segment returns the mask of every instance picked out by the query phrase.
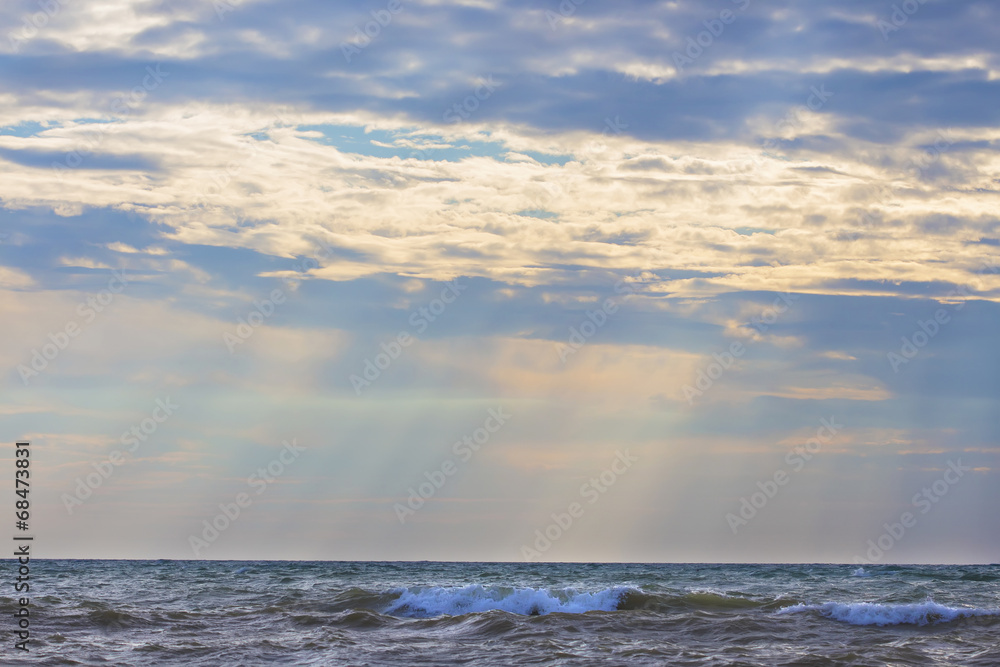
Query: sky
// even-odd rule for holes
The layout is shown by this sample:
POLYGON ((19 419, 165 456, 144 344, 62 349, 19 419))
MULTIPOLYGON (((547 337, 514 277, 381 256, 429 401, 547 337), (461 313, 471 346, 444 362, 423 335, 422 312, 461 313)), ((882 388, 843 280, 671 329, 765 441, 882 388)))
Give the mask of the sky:
MULTIPOLYGON (((11 0, 0 5, 0 276, 3 440, 30 440, 31 530, 40 557, 118 558, 703 562, 997 562, 1000 557, 1000 424, 1000 216, 1000 6, 987 0, 619 2, 596 0, 378 0, 370 2, 243 0, 11 0)), ((13 488, 13 447, 3 455, 5 499, 13 488)))

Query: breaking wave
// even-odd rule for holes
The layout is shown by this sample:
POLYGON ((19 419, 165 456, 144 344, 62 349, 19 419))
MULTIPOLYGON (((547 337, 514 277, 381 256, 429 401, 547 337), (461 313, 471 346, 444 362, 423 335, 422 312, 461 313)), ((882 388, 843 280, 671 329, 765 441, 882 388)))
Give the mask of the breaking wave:
POLYGON ((578 592, 573 589, 550 590, 545 588, 510 588, 491 586, 469 585, 461 587, 440 587, 395 589, 392 593, 398 593, 398 598, 384 610, 385 614, 418 618, 422 618, 499 610, 522 615, 542 615, 556 612, 567 613, 583 613, 591 611, 613 611, 618 609, 623 599, 630 593, 640 591, 627 587, 608 588, 594 593, 578 592))
POLYGON ((355 591, 350 602, 352 607, 364 606, 396 617, 428 618, 446 615, 452 616, 493 611, 502 611, 522 615, 544 615, 557 612, 575 614, 599 611, 629 611, 640 610, 657 612, 722 611, 735 611, 758 608, 777 608, 797 601, 784 599, 761 601, 711 590, 694 590, 684 593, 650 593, 634 586, 616 586, 593 592, 582 592, 575 589, 517 588, 498 586, 468 585, 447 587, 417 587, 399 588, 379 594, 355 591))
POLYGON ((779 615, 814 611, 825 617, 855 625, 924 625, 948 622, 963 618, 1000 616, 1000 609, 989 609, 950 607, 929 600, 923 603, 907 604, 852 603, 838 603, 832 602, 816 605, 799 604, 778 610, 779 615))

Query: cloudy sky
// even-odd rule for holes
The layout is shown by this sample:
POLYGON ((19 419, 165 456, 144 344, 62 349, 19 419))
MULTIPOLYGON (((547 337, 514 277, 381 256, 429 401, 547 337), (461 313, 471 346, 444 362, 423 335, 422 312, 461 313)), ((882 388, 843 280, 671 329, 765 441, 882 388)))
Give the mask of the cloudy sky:
POLYGON ((986 0, 789 2, 780 0, 632 1, 377 0, 369 2, 241 0, 12 0, 0 6, 0 274, 3 440, 31 440, 32 527, 38 553, 52 557, 110 557, 502 560, 995 562, 999 558, 1000 240, 1000 6, 986 0))

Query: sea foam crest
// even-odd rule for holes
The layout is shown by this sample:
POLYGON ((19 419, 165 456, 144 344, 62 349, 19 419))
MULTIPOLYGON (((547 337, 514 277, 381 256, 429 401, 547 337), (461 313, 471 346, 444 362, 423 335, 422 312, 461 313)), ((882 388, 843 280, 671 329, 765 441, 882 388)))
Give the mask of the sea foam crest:
POLYGON ((929 600, 923 603, 905 604, 854 603, 838 603, 832 602, 816 605, 800 604, 780 609, 776 613, 781 614, 798 613, 808 611, 816 611, 825 617, 855 625, 876 625, 880 626, 906 624, 923 625, 952 621, 958 619, 979 616, 1000 616, 1000 609, 986 609, 949 607, 929 600))
POLYGON ((614 587, 591 593, 581 592, 571 589, 521 588, 517 589, 492 586, 468 585, 463 587, 402 588, 393 590, 400 596, 385 609, 385 613, 399 616, 416 617, 432 617, 444 615, 456 615, 497 610, 526 615, 560 612, 567 613, 582 613, 590 611, 616 611, 623 596, 638 589, 626 587, 614 587))

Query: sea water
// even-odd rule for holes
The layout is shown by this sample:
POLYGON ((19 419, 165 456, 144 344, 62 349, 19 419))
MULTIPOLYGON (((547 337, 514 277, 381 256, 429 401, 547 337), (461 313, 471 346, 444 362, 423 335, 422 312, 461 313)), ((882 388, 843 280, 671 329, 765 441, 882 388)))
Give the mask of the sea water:
POLYGON ((383 562, 301 562, 32 560, 30 654, 13 651, 15 600, 3 591, 0 663, 44 665, 642 665, 1000 665, 1000 566, 591 564, 383 562))

